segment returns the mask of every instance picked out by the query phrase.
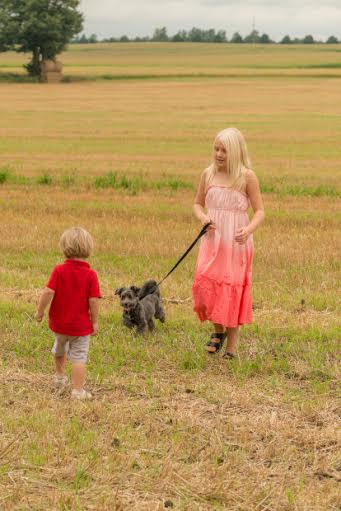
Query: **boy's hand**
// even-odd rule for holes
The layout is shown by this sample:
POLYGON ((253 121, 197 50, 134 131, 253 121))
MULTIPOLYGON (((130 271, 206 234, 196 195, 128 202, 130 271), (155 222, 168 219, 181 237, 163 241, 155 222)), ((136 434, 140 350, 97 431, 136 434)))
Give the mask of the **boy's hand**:
POLYGON ((35 317, 35 318, 37 322, 41 322, 43 318, 44 314, 45 313, 36 312, 35 317))
POLYGON ((95 323, 93 323, 93 331, 91 335, 93 336, 97 335, 99 330, 99 326, 97 322, 95 323))

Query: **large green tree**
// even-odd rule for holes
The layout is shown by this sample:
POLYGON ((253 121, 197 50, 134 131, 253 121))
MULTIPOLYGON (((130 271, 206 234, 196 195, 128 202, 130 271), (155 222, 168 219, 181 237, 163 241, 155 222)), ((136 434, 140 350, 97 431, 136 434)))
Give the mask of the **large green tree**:
POLYGON ((83 16, 79 10, 80 0, 0 0, 0 52, 12 49, 18 52, 32 53, 32 60, 26 67, 29 73, 33 75, 39 75, 41 70, 41 60, 46 59, 53 59, 64 50, 68 42, 83 29, 83 16))

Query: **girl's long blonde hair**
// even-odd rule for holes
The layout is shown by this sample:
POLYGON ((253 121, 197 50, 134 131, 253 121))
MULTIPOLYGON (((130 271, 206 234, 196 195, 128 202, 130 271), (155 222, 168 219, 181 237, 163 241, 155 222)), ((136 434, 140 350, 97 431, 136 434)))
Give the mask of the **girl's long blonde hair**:
MULTIPOLYGON (((247 169, 251 169, 251 163, 249 157, 246 143, 243 135, 237 128, 230 127, 221 131, 216 135, 214 143, 218 140, 225 146, 227 157, 227 172, 231 179, 231 187, 238 189, 245 187, 247 169)), ((208 169, 207 180, 207 186, 211 182, 217 171, 217 168, 215 162, 213 162, 208 169)))

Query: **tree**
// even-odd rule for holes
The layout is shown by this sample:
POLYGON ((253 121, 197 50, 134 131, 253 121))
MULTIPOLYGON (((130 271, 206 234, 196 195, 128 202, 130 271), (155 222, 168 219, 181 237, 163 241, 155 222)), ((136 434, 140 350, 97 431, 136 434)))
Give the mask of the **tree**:
POLYGON ((98 39, 96 34, 91 34, 88 39, 88 43, 90 44, 94 44, 98 42, 98 39))
POLYGON ((339 41, 338 40, 335 36, 331 36, 327 39, 326 44, 338 44, 339 41))
POLYGON ((303 44, 313 44, 315 42, 313 36, 311 35, 306 35, 303 39, 303 41, 302 39, 303 44))
POLYGON ((272 43, 272 42, 270 38, 267 34, 263 33, 260 37, 259 39, 259 43, 263 44, 267 44, 272 43))
POLYGON ((5 51, 13 48, 16 52, 32 53, 32 60, 26 67, 30 75, 39 75, 41 70, 41 61, 47 59, 53 59, 64 50, 67 44, 82 30, 83 16, 78 10, 80 0, 1 0, 0 9, 0 50, 5 51))
POLYGON ((252 31, 249 35, 244 38, 244 43, 259 43, 260 41, 259 32, 256 30, 252 30, 252 31))
POLYGON ((153 35, 152 41, 165 42, 169 40, 168 38, 166 26, 161 28, 156 28, 153 35))
POLYGON ((82 34, 77 41, 80 44, 88 44, 88 39, 85 34, 82 34))
POLYGON ((185 42, 187 39, 187 32, 184 30, 180 30, 172 37, 172 41, 175 42, 185 42))
POLYGON ((192 42, 202 42, 203 38, 202 31, 200 28, 194 27, 188 32, 188 40, 192 42))
POLYGON ((284 36, 282 40, 281 39, 280 44, 292 44, 292 40, 291 40, 290 36, 286 35, 287 36, 284 36))
POLYGON ((243 39, 241 35, 240 36, 239 32, 235 32, 232 37, 230 42, 233 43, 243 43, 243 39))
POLYGON ((227 42, 226 31, 222 30, 219 30, 216 34, 214 40, 214 42, 220 43, 223 42, 227 42))

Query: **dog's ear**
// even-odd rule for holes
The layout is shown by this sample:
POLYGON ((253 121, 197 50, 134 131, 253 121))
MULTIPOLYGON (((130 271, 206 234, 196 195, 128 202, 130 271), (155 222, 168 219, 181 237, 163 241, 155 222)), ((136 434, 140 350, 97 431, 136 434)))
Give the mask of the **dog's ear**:
POLYGON ((138 294, 140 290, 141 289, 136 286, 131 286, 132 291, 134 292, 137 297, 138 295, 138 294))
POLYGON ((124 287, 120 287, 122 288, 117 288, 115 291, 115 295, 119 295, 119 297, 124 289, 124 287))

